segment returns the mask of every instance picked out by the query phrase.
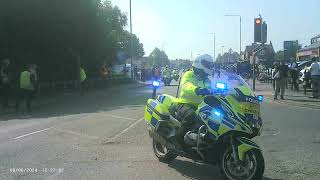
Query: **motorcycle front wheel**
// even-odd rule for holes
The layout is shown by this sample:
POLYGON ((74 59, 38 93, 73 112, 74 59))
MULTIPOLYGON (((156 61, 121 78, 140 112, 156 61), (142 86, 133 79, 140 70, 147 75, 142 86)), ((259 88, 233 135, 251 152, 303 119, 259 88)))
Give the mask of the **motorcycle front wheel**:
POLYGON ((173 153, 169 150, 168 150, 166 146, 158 142, 153 139, 153 150, 155 155, 156 155, 159 160, 159 161, 164 162, 166 163, 171 161, 177 157, 177 155, 173 153))
POLYGON ((232 154, 232 148, 227 148, 222 157, 220 163, 220 167, 222 174, 226 180, 259 180, 263 178, 264 171, 265 167, 264 159, 262 154, 260 150, 254 149, 251 150, 247 152, 242 162, 236 162, 232 154))

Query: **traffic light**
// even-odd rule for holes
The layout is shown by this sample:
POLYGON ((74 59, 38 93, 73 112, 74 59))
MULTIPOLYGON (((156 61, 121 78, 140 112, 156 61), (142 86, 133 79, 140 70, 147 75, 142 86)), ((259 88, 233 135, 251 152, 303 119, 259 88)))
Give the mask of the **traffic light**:
POLYGON ((262 35, 261 39, 261 43, 266 43, 267 41, 267 26, 266 22, 263 22, 262 26, 262 30, 261 37, 262 35))
POLYGON ((267 42, 267 26, 266 21, 265 23, 261 17, 259 18, 255 18, 254 21, 254 42, 265 43, 267 42))
POLYGON ((255 18, 254 21, 254 42, 261 42, 262 40, 261 36, 262 32, 262 18, 255 18))

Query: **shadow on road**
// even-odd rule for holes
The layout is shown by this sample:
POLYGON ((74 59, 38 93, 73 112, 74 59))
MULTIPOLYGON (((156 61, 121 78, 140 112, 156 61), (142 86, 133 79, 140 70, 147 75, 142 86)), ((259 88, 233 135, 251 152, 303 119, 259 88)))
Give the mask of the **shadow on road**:
MULTIPOLYGON (((33 109, 32 113, 25 113, 21 112, 17 113, 13 113, 5 115, 1 115, 0 121, 7 121, 12 119, 25 120, 37 118, 46 118, 62 116, 71 115, 76 115, 109 111, 116 109, 132 108, 144 106, 147 100, 147 99, 151 97, 151 91, 145 86, 124 86, 114 87, 116 88, 94 90, 89 92, 83 96, 80 96, 79 93, 68 94, 60 95, 56 97, 47 97, 52 99, 47 102, 38 105, 36 100, 33 105, 33 109)), ((21 111, 25 108, 23 103, 21 105, 21 111)))
POLYGON ((176 159, 171 163, 167 165, 172 168, 173 168, 183 175, 184 176, 192 179, 201 180, 207 180, 211 179, 222 180, 222 175, 221 177, 219 169, 218 167, 206 164, 196 163, 193 162, 176 159))
MULTIPOLYGON (((196 180, 209 180, 213 179, 218 180, 223 180, 223 177, 221 176, 220 169, 216 166, 188 161, 177 159, 176 159, 171 162, 168 166, 174 169, 180 173, 185 177, 196 180)), ((263 180, 282 180, 280 179, 275 179, 267 177, 264 177, 263 180)))

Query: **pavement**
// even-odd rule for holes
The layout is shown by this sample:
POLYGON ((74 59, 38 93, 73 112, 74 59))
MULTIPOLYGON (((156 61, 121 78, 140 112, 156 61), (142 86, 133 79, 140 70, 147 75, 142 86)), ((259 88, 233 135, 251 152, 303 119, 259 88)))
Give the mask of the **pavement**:
POLYGON ((293 106, 309 108, 314 109, 320 109, 320 99, 316 99, 312 98, 312 92, 308 90, 307 95, 303 93, 302 87, 300 87, 300 91, 294 91, 290 89, 290 84, 288 89, 286 89, 284 97, 285 100, 281 100, 278 96, 278 100, 274 100, 274 91, 271 83, 263 83, 257 82, 256 93, 256 94, 260 94, 264 95, 269 102, 284 104, 287 104, 293 106))
MULTIPOLYGON (((151 95, 151 87, 146 84, 143 85, 124 85, 117 87, 92 91, 84 96, 69 94, 59 97, 49 103, 36 106, 32 114, 8 114, 0 116, 0 179, 23 179, 113 179, 162 179, 166 180, 175 179, 196 179, 200 180, 213 179, 221 180, 221 176, 217 167, 199 163, 180 157, 168 164, 159 162, 153 153, 150 139, 147 133, 147 127, 143 119, 145 102, 151 95)), ((319 109, 311 107, 305 107, 301 104, 283 103, 287 101, 276 102, 268 98, 262 105, 262 115, 264 127, 262 135, 254 139, 262 147, 266 165, 264 180, 276 180, 280 179, 297 180, 307 179, 313 180, 320 179, 320 132, 319 109)), ((158 93, 167 93, 175 96, 177 85, 161 88, 158 93)), ((257 85, 258 93, 267 94, 263 85, 257 85)))

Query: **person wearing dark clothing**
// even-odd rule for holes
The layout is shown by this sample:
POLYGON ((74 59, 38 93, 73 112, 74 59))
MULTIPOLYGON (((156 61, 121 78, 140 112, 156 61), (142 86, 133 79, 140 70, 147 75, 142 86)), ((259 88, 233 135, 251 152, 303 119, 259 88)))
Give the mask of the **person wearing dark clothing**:
POLYGON ((0 96, 1 103, 3 107, 5 110, 9 108, 9 100, 11 89, 11 74, 9 69, 10 61, 9 59, 4 59, 2 62, 1 68, 0 71, 0 80, 1 98, 0 96))
POLYGON ((294 62, 291 64, 290 73, 292 82, 293 88, 290 88, 296 91, 299 91, 299 85, 298 81, 299 75, 298 66, 296 62, 294 62))
POLYGON ((144 82, 146 81, 146 70, 144 66, 141 70, 141 81, 144 82))
POLYGON ((288 76, 289 69, 287 65, 283 62, 282 61, 278 68, 276 68, 275 73, 274 80, 275 78, 275 90, 274 99, 277 100, 277 96, 278 96, 280 92, 280 96, 283 101, 284 97, 285 89, 287 84, 288 76))

